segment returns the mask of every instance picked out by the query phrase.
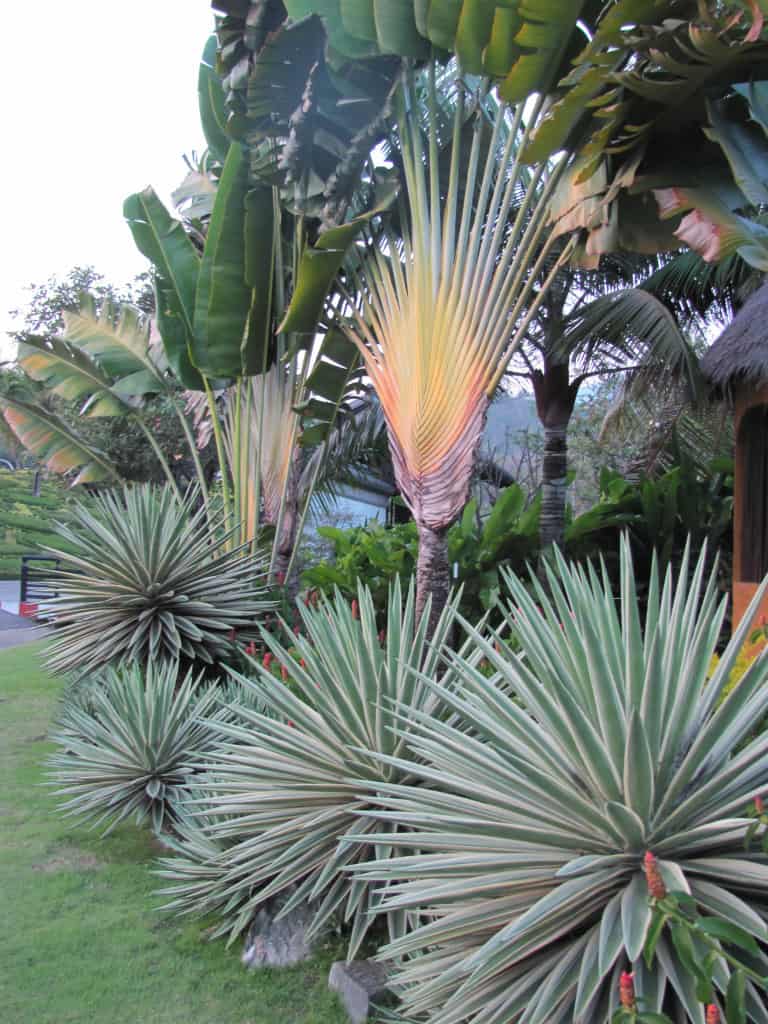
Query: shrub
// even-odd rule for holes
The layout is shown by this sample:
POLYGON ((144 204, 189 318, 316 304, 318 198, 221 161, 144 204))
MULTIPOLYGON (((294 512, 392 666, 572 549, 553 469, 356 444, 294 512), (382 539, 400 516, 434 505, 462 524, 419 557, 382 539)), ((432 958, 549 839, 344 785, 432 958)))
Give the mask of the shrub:
POLYGON ((143 663, 154 660, 201 662, 209 665, 235 657, 238 645, 257 638, 257 619, 272 605, 266 600, 259 562, 239 551, 223 551, 217 540, 203 507, 195 510, 195 493, 180 501, 169 488, 145 485, 99 495, 91 506, 76 504, 67 523, 60 525, 60 533, 76 552, 53 551, 61 558, 63 569, 55 575, 60 598, 54 603, 57 629, 50 648, 49 665, 55 671, 66 672, 126 659, 143 663))
MULTIPOLYGON (((265 706, 265 713, 238 707, 244 723, 228 722, 217 726, 225 739, 201 765, 207 771, 198 784, 209 795, 190 804, 183 839, 176 841, 177 857, 162 860, 160 874, 172 882, 162 892, 172 899, 167 908, 181 912, 216 913, 224 918, 217 934, 229 933, 233 939, 247 927, 259 906, 275 894, 290 893, 282 912, 308 900, 315 904, 312 932, 318 932, 334 914, 351 923, 349 957, 354 955, 371 924, 371 912, 382 898, 347 875, 348 865, 365 859, 370 849, 364 844, 353 846, 345 841, 349 831, 372 833, 378 828, 367 818, 368 802, 360 796, 363 779, 373 784, 401 778, 396 759, 402 754, 405 740, 395 735, 396 704, 435 715, 440 697, 424 680, 437 674, 441 647, 452 628, 456 599, 443 611, 430 646, 425 637, 429 614, 416 621, 412 586, 403 602, 398 580, 390 593, 386 636, 379 634, 371 594, 361 586, 353 608, 338 593, 334 601, 321 600, 318 608, 301 608, 305 634, 289 638, 295 655, 273 637, 265 636, 271 653, 287 670, 292 688, 274 679, 269 669, 255 664, 260 679, 250 684, 265 706), (210 843, 214 841, 219 853, 210 856, 210 843)), ((403 932, 406 917, 395 911, 387 916, 392 937, 403 932)))
POLYGON ((180 789, 189 779, 188 761, 193 754, 200 755, 211 742, 211 730, 204 718, 217 707, 218 695, 214 686, 201 693, 191 672, 179 683, 175 666, 149 664, 145 672, 138 666, 105 669, 103 676, 80 688, 64 705, 53 738, 59 749, 49 759, 50 784, 67 799, 61 808, 66 814, 91 821, 94 828, 112 819, 105 833, 132 814, 139 823, 149 820, 156 833, 172 827, 177 818, 176 805, 180 789))
MULTIPOLYGON (((500 492, 491 511, 481 521, 476 500, 469 501, 461 518, 448 532, 448 561, 457 567, 457 581, 463 587, 460 610, 466 618, 477 620, 494 604, 499 588, 499 568, 503 565, 522 572, 528 559, 535 556, 538 545, 540 501, 527 502, 525 493, 519 485, 513 484, 500 492)), ((389 584, 397 576, 404 586, 415 571, 418 551, 417 524, 411 522, 387 528, 375 522, 366 526, 343 530, 321 527, 317 533, 334 543, 334 562, 324 561, 302 573, 303 585, 329 595, 338 587, 349 600, 356 596, 358 581, 362 580, 371 591, 382 623, 385 615, 389 584)))
MULTIPOLYGON (((668 889, 689 892, 700 910, 768 941, 768 863, 764 854, 745 851, 746 809, 768 773, 768 735, 762 734, 733 754, 768 707, 768 658, 758 658, 720 706, 718 698, 746 637, 748 615, 708 681, 708 669, 725 612, 712 575, 705 586, 703 552, 690 582, 686 556, 676 586, 669 569, 662 584, 654 567, 644 625, 641 621, 628 543, 621 551, 621 599, 615 603, 607 575, 558 562, 545 587, 534 578, 529 587, 509 574, 505 618, 522 657, 498 637, 497 646, 472 629, 469 634, 498 673, 490 681, 461 655, 453 659, 463 687, 443 695, 458 721, 437 721, 420 709, 407 712, 409 758, 397 761, 397 770, 417 784, 387 781, 370 792, 380 831, 361 830, 360 843, 382 845, 382 858, 355 869, 360 882, 387 884, 381 910, 417 915, 419 926, 381 952, 401 961, 395 981, 402 988, 404 1017, 438 1024, 548 1024, 578 1022, 606 1024, 617 1007, 620 974, 631 968, 644 1012, 669 1014, 674 1021, 704 1021, 695 985, 675 942, 661 936, 652 969, 642 958, 652 916, 642 862, 649 851, 656 855, 668 889), (388 847, 395 842, 409 855, 391 858, 388 847)), ((764 999, 751 982, 746 985, 747 1016, 756 1023, 768 1020, 764 999)), ((714 966, 716 986, 724 992, 731 970, 722 958, 714 966)), ((761 953, 751 961, 760 975, 768 975, 768 957, 761 953)), ((703 962, 707 950, 692 944, 689 959, 703 962)))

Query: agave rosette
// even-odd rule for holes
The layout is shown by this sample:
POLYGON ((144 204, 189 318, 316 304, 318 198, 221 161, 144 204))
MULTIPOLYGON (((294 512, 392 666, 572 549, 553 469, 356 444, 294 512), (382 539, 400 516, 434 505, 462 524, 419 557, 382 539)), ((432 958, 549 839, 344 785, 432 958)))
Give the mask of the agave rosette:
POLYGON ((266 598, 262 565, 251 555, 238 550, 224 551, 217 546, 215 531, 218 524, 208 522, 205 506, 196 507, 195 491, 181 501, 170 488, 145 485, 97 495, 89 506, 76 502, 66 523, 58 524, 59 535, 70 544, 67 552, 51 549, 63 562, 55 580, 60 597, 52 603, 58 625, 50 646, 48 664, 53 670, 63 672, 124 660, 135 661, 163 660, 176 662, 181 658, 212 664, 234 654, 235 644, 257 639, 259 618, 272 605, 266 598))
MULTIPOLYGON (((755 602, 709 679, 710 666, 725 612, 713 576, 705 583, 703 553, 689 585, 687 556, 678 581, 653 573, 643 625, 627 542, 621 557, 621 600, 616 602, 605 572, 567 566, 561 557, 546 589, 534 578, 533 590, 508 573, 505 617, 520 655, 498 638, 498 647, 470 629, 470 636, 496 669, 496 679, 488 680, 460 654, 452 662, 463 687, 442 695, 457 721, 432 719, 419 708, 409 712, 409 758, 386 759, 388 764, 421 785, 383 783, 371 797, 379 809, 365 815, 392 829, 359 840, 384 847, 380 861, 356 867, 353 877, 369 884, 382 883, 381 910, 421 916, 421 925, 383 950, 381 956, 398 960, 404 1019, 449 1024, 555 1024, 561 1022, 607 1023, 618 1006, 620 972, 632 968, 642 1010, 702 1024, 705 1010, 672 942, 662 935, 650 970, 642 957, 652 915, 642 861, 647 850, 656 854, 668 889, 690 892, 700 909, 768 942, 768 862, 762 852, 745 852, 746 811, 768 774, 768 733, 750 736, 768 708, 768 661, 762 656, 721 704, 720 694, 748 631, 755 602), (392 858, 388 847, 395 841, 408 855, 392 858)), ((764 996, 748 981, 745 1010, 750 1021, 768 1022, 764 996)), ((720 958, 714 968, 715 985, 724 992, 729 981, 729 965, 720 958)), ((752 960, 757 973, 768 976, 768 957, 762 954, 752 960)), ((706 950, 694 942, 694 956, 703 960, 706 950)))
MULTIPOLYGON (((186 843, 177 843, 178 857, 163 859, 159 873, 172 882, 162 892, 172 898, 167 908, 183 912, 217 912, 223 919, 219 932, 235 937, 246 929, 260 905, 277 894, 290 894, 281 913, 309 900, 316 909, 311 931, 317 934, 334 915, 352 924, 348 955, 354 956, 369 927, 381 897, 345 872, 346 867, 365 859, 371 848, 343 841, 348 832, 376 833, 378 825, 362 815, 370 803, 362 793, 360 778, 373 785, 400 777, 399 771, 384 764, 368 750, 398 757, 406 740, 395 733, 397 706, 419 709, 428 716, 437 712, 441 689, 450 683, 448 675, 435 692, 424 680, 436 676, 443 646, 453 625, 457 597, 444 609, 431 642, 427 642, 427 616, 416 617, 414 587, 404 596, 397 580, 390 592, 386 636, 380 636, 370 593, 361 585, 355 611, 338 593, 334 601, 322 600, 317 609, 302 608, 303 633, 291 638, 291 649, 264 633, 271 652, 291 677, 290 687, 282 684, 268 669, 258 665, 259 680, 241 682, 257 691, 265 709, 264 713, 240 706, 237 721, 216 723, 221 742, 202 765, 205 795, 186 805, 190 822, 200 815, 204 839, 197 843, 191 830, 186 843), (211 839, 220 850, 214 858, 199 855, 211 839)), ((391 936, 403 935, 407 916, 397 910, 387 916, 391 936)))
POLYGON ((48 761, 49 784, 56 787, 57 795, 67 798, 60 808, 67 814, 91 822, 94 828, 109 821, 105 834, 132 814, 139 823, 149 820, 156 833, 173 826, 177 818, 176 810, 179 791, 190 779, 189 760, 211 746, 212 732, 204 719, 218 707, 218 696, 214 687, 201 692, 198 679, 189 673, 179 682, 176 666, 148 664, 146 672, 137 666, 108 669, 88 690, 87 701, 67 700, 52 738, 58 748, 48 761))

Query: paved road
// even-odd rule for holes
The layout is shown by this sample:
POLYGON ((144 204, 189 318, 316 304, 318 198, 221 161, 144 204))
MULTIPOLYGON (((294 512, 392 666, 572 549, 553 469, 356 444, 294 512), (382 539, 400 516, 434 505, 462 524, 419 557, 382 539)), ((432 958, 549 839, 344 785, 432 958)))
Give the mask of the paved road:
POLYGON ((20 584, 19 580, 0 580, 0 606, 3 610, 17 614, 20 594, 20 584))
POLYGON ((37 641, 49 634, 50 630, 36 623, 33 619, 18 616, 19 598, 19 580, 0 580, 0 650, 37 641))

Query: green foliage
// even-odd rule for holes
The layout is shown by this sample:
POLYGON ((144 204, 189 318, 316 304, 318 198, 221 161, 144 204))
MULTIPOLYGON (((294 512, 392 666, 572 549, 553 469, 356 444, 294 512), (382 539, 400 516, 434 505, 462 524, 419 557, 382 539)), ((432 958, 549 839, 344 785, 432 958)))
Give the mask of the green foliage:
MULTIPOLYGON (((268 634, 263 638, 292 681, 290 688, 275 680, 268 667, 253 663, 259 679, 240 682, 255 689, 265 711, 237 708, 241 722, 216 723, 220 741, 209 757, 195 762, 201 773, 181 838, 174 842, 178 855, 162 860, 161 875, 171 882, 162 893, 172 899, 166 908, 182 912, 214 913, 223 919, 217 931, 235 937, 247 927, 259 906, 279 892, 290 896, 282 911, 310 901, 315 911, 311 931, 319 931, 335 915, 350 924, 349 957, 354 957, 370 926, 383 894, 352 879, 347 869, 371 853, 365 843, 353 846, 345 841, 348 832, 375 834, 377 827, 369 824, 367 801, 359 799, 363 779, 373 786, 403 778, 394 762, 404 754, 406 738, 396 734, 398 702, 413 714, 436 715, 440 706, 440 693, 424 681, 436 676, 440 660, 439 648, 452 630, 456 599, 443 610, 430 645, 426 639, 428 612, 416 619, 414 587, 403 598, 397 578, 390 591, 386 631, 380 634, 371 594, 361 586, 352 608, 338 592, 333 601, 320 600, 319 608, 301 607, 304 634, 288 635, 292 651, 268 634)), ((406 917, 396 912, 386 915, 391 937, 403 935, 406 917)), ((442 678, 442 686, 450 685, 451 673, 442 678)), ((394 855, 399 841, 395 837, 390 853, 394 855)))
POLYGON ((242 643, 257 638, 257 620, 270 605, 265 596, 260 561, 238 549, 225 551, 212 543, 218 524, 208 524, 206 507, 196 507, 196 493, 192 491, 180 501, 171 489, 144 485, 99 495, 89 506, 79 502, 74 505, 68 521, 59 525, 59 534, 75 549, 73 553, 51 546, 63 563, 55 582, 60 595, 56 602, 57 630, 50 647, 49 665, 57 671, 90 670, 107 662, 161 660, 198 662, 209 665, 232 658, 236 653, 235 636, 242 643))
POLYGON ((722 569, 727 571, 730 561, 731 529, 733 506, 733 464, 727 459, 716 459, 703 471, 697 469, 689 459, 680 455, 678 465, 658 477, 630 482, 614 471, 604 470, 600 477, 600 498, 593 507, 570 522, 566 529, 566 552, 578 560, 601 553, 612 567, 617 566, 620 537, 626 530, 630 536, 636 574, 644 589, 650 577, 654 551, 663 565, 679 565, 688 539, 696 551, 706 543, 712 558, 721 550, 726 556, 722 569))
MULTIPOLYGON (((768 709, 768 659, 760 658, 721 706, 718 698, 765 588, 759 593, 711 679, 707 674, 726 608, 702 555, 690 579, 685 560, 678 578, 653 572, 645 619, 641 619, 628 543, 622 544, 620 601, 616 603, 609 578, 591 568, 568 567, 560 557, 545 587, 534 577, 528 586, 507 572, 506 631, 491 642, 470 628, 469 635, 497 673, 489 680, 461 655, 451 661, 463 684, 441 695, 457 719, 439 720, 409 709, 407 719, 409 757, 393 762, 410 782, 380 784, 372 795, 378 827, 392 830, 358 837, 382 847, 380 860, 355 868, 356 879, 390 885, 381 909, 421 915, 418 927, 381 951, 399 964, 394 981, 403 993, 403 1018, 445 1024, 523 1021, 539 1024, 579 1020, 605 1024, 617 1008, 620 974, 631 967, 644 1010, 698 1023, 703 1018, 698 993, 674 942, 660 936, 652 969, 642 959, 653 918, 644 870, 645 853, 653 849, 668 890, 689 892, 699 910, 768 943, 768 869, 764 856, 745 855, 746 808, 768 769, 768 734, 762 734, 734 755, 756 718, 768 709), (388 847, 395 839, 410 855, 392 859, 388 847), (404 817, 413 832, 400 834, 404 817)), ((746 1018, 757 1023, 768 1020, 762 995, 749 980, 745 983, 746 1018)), ((732 973, 726 956, 717 962, 716 987, 725 991, 732 973)), ((749 963, 761 975, 768 975, 768 957, 762 949, 749 963)), ((724 954, 729 940, 712 935, 724 954)), ((695 956, 707 954, 693 941, 695 956)))
POLYGON ((17 470, 12 472, 0 471, 0 578, 19 578, 22 554, 42 554, 44 547, 56 543, 69 551, 69 545, 58 537, 56 519, 66 515, 66 511, 72 499, 71 494, 56 476, 40 480, 40 496, 33 495, 35 472, 30 470, 17 470))
MULTIPOLYGON (((614 578, 618 575, 620 538, 625 531, 629 534, 640 592, 646 593, 655 551, 662 565, 679 565, 688 539, 696 551, 706 543, 711 559, 722 553, 720 571, 724 577, 729 570, 733 497, 733 468, 729 460, 715 460, 705 469, 697 469, 689 459, 679 455, 679 464, 660 476, 633 483, 611 469, 600 473, 600 497, 593 507, 570 521, 566 529, 565 554, 576 562, 601 555, 614 578)), ((500 590, 499 570, 506 568, 519 574, 538 559, 540 499, 527 503, 522 487, 515 484, 501 491, 489 514, 481 519, 474 499, 448 534, 449 562, 458 565, 457 582, 463 586, 460 610, 472 622, 494 606, 500 590)), ((417 528, 413 522, 386 528, 377 522, 348 530, 320 527, 317 533, 333 543, 335 556, 304 571, 302 578, 303 586, 328 594, 337 586, 350 600, 355 596, 358 578, 370 588, 379 613, 384 608, 389 581, 396 576, 406 582, 415 570, 418 551, 417 528)))
MULTIPOLYGON (((757 991, 764 989, 767 979, 749 964, 761 961, 763 953, 753 934, 745 928, 716 916, 700 913, 696 900, 688 891, 668 892, 662 882, 660 891, 651 898, 652 918, 644 948, 644 959, 649 970, 653 968, 657 948, 662 936, 668 938, 695 989, 696 999, 708 1007, 716 1006, 716 986, 723 992, 722 962, 726 960, 731 973, 725 990, 726 1024, 747 1024, 746 982, 748 978, 757 985, 757 991)), ((656 1015, 636 1012, 635 1007, 622 1007, 612 1019, 612 1024, 674 1024, 666 1014, 656 1015)))
MULTIPOLYGON (((538 544, 539 501, 528 504, 522 488, 515 484, 501 491, 489 515, 480 520, 477 503, 474 499, 467 505, 461 518, 448 532, 448 552, 451 565, 458 564, 457 582, 463 586, 460 610, 464 616, 475 622, 494 604, 499 588, 499 569, 505 565, 518 572, 523 571, 527 560, 535 557, 538 544)), ((387 528, 377 522, 348 530, 325 527, 318 528, 319 535, 334 543, 334 562, 323 561, 302 573, 302 582, 305 587, 330 595, 337 586, 349 600, 356 596, 359 579, 371 590, 378 613, 385 609, 389 583, 397 576, 403 584, 414 574, 418 552, 417 524, 410 522, 387 528)))
POLYGON ((216 706, 217 696, 214 687, 200 693, 199 682, 190 672, 179 682, 176 664, 157 665, 150 660, 145 670, 135 665, 105 671, 88 686, 86 699, 65 701, 53 738, 59 749, 48 761, 50 781, 58 796, 67 798, 60 808, 68 815, 92 822, 94 828, 108 821, 107 832, 133 814, 138 824, 148 820, 156 833, 171 829, 177 816, 175 806, 179 792, 191 773, 187 765, 192 756, 202 754, 210 744, 211 733, 204 717, 216 706))

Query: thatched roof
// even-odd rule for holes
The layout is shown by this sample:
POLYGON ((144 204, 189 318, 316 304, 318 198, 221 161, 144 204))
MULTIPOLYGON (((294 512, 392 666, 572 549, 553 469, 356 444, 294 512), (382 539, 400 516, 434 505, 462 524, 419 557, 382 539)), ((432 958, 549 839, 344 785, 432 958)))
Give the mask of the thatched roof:
POLYGON ((702 372, 715 388, 724 390, 736 384, 744 383, 757 387, 768 383, 768 281, 752 294, 730 324, 706 353, 701 364, 702 372))

